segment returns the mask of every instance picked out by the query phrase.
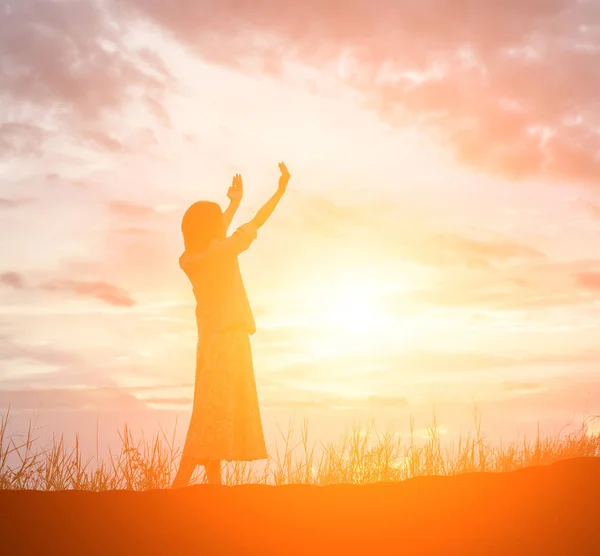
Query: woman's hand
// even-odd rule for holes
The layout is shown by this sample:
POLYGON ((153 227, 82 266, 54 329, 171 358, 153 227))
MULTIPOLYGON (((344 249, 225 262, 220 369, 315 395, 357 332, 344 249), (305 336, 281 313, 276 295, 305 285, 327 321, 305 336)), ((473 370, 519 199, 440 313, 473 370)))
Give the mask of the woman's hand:
POLYGON ((289 181, 291 176, 285 164, 282 162, 278 164, 281 172, 281 176, 280 176, 278 188, 282 193, 286 191, 287 187, 289 181))
POLYGON ((230 200, 229 206, 223 214, 223 222, 225 230, 229 228, 236 212, 240 205, 243 195, 243 189, 242 178, 240 174, 236 174, 233 179, 232 184, 228 191, 227 196, 230 200))
POLYGON ((249 224, 256 229, 260 228, 269 218, 285 193, 291 175, 283 162, 279 163, 279 168, 281 172, 277 191, 258 212, 254 218, 249 224))
POLYGON ((243 187, 242 178, 240 174, 236 174, 233 179, 232 184, 228 191, 227 196, 231 202, 239 205, 243 197, 243 187))

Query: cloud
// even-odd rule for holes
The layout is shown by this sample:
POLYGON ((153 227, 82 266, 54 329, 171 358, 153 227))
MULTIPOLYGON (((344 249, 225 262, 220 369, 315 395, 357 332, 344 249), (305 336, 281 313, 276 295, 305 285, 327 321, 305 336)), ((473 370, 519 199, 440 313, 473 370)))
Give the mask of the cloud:
MULTIPOLYGON (((596 274, 600 273, 600 260, 578 260, 563 262, 555 262, 535 257, 529 261, 525 260, 518 264, 497 268, 489 268, 486 272, 454 276, 447 274, 434 284, 419 287, 410 294, 410 300, 416 303, 440 307, 464 307, 498 311, 529 311, 565 307, 591 307, 597 298, 594 282, 596 274)), ((400 297, 397 301, 399 307, 406 302, 406 297, 400 297)), ((389 303, 394 304, 395 300, 391 298, 389 303)))
POLYGON ((591 259, 554 262, 541 250, 513 236, 482 229, 471 231, 469 235, 446 231, 451 228, 440 219, 433 219, 413 207, 410 202, 400 203, 400 207, 383 206, 375 200, 358 206, 350 204, 348 199, 340 201, 309 195, 298 204, 298 211, 284 224, 302 232, 294 237, 305 237, 307 233, 314 234, 320 239, 320 250, 327 255, 326 260, 335 262, 337 255, 349 246, 353 247, 353 256, 359 263, 372 264, 369 259, 359 260, 360 253, 376 254, 379 259, 417 265, 435 270, 430 280, 414 284, 411 294, 396 294, 385 298, 390 307, 400 312, 406 311, 407 304, 444 307, 460 307, 504 311, 542 310, 554 307, 589 306, 594 300, 595 291, 593 280, 600 271, 600 259, 591 259))
POLYGON ((171 119, 168 112, 165 108, 164 104, 155 98, 147 94, 144 99, 146 105, 150 111, 162 125, 166 128, 171 128, 172 124, 171 119))
POLYGON ((517 366, 523 364, 521 358, 504 355, 497 355, 480 352, 439 352, 415 351, 399 355, 394 358, 394 366, 405 371, 419 372, 427 374, 434 373, 455 373, 472 372, 517 366))
POLYGON ((0 198, 0 209, 12 209, 20 207, 29 204, 34 201, 31 199, 15 198, 17 199, 0 198))
POLYGON ((117 216, 129 218, 132 217, 143 217, 155 215, 157 213, 153 207, 125 201, 114 200, 110 202, 109 207, 111 213, 117 216))
POLYGON ((309 362, 291 364, 282 368, 272 377, 270 386, 281 388, 293 386, 299 391, 309 391, 312 397, 309 385, 322 383, 324 374, 330 380, 342 380, 347 387, 355 376, 357 381, 354 385, 359 392, 368 381, 368 388, 376 388, 378 384, 389 389, 391 377, 398 373, 405 375, 415 373, 425 376, 482 372, 490 370, 514 368, 539 361, 535 356, 519 354, 493 354, 480 351, 410 350, 391 354, 379 355, 375 353, 344 355, 339 355, 333 359, 315 359, 309 362))
POLYGON ((511 392, 524 393, 529 393, 542 391, 549 387, 547 386, 549 385, 538 382, 505 382, 503 385, 505 389, 511 392))
POLYGON ((381 221, 375 217, 390 208, 378 203, 364 204, 360 205, 337 202, 328 197, 317 195, 302 195, 297 204, 294 214, 290 215, 289 224, 298 226, 301 230, 305 230, 323 237, 344 237, 350 229, 361 230, 370 228, 374 224, 381 221))
POLYGON ((80 356, 73 352, 56 349, 50 346, 42 345, 26 345, 18 343, 6 337, 0 337, 0 360, 25 359, 41 363, 61 366, 80 365, 85 362, 80 356))
MULTIPOLYGON (((493 280, 466 280, 462 283, 455 281, 443 281, 433 287, 417 290, 411 293, 411 301, 438 307, 462 307, 495 311, 507 311, 542 310, 551 308, 581 305, 590 305, 590 299, 582 296, 576 288, 568 287, 563 290, 555 290, 550 279, 533 280, 531 284, 524 285, 506 278, 498 277, 493 280)), ((523 271, 526 276, 528 271, 523 271)))
POLYGON ((408 406, 409 402, 405 397, 375 395, 365 396, 342 396, 326 393, 308 392, 304 392, 292 398, 268 397, 261 401, 261 406, 266 409, 300 410, 315 409, 348 409, 356 411, 362 410, 385 409, 404 407, 408 406))
POLYGON ((599 151, 597 92, 600 82, 599 48, 600 28, 592 23, 599 18, 597 3, 571 0, 512 0, 500 3, 479 2, 472 0, 380 1, 375 10, 369 0, 322 2, 315 0, 282 4, 273 0, 193 3, 181 0, 165 3, 158 0, 125 0, 129 6, 210 61, 250 71, 283 72, 288 61, 295 61, 322 69, 363 93, 369 106, 394 125, 418 125, 448 145, 459 160, 477 168, 515 178, 540 175, 593 182, 600 177, 599 151))
POLYGON ((190 395, 190 397, 162 397, 144 398, 143 400, 145 404, 152 405, 168 405, 173 406, 173 405, 185 407, 191 406, 193 399, 193 395, 190 395))
POLYGON ((117 112, 137 97, 151 94, 155 104, 154 112, 158 111, 166 93, 170 77, 159 56, 148 48, 133 48, 127 41, 129 26, 124 24, 113 0, 84 2, 76 0, 5 0, 0 11, 0 99, 4 109, 0 121, 6 120, 0 128, 0 156, 38 153, 47 135, 33 123, 41 120, 53 128, 59 126, 62 135, 75 136, 94 148, 116 152, 121 150, 121 142, 103 131, 102 119, 107 112, 117 112))
MULTIPOLYGON (((92 408, 111 409, 147 409, 147 403, 157 403, 158 397, 152 397, 153 392, 185 388, 193 392, 193 384, 187 383, 164 384, 160 382, 155 385, 132 387, 122 387, 115 382, 113 373, 107 372, 107 367, 113 359, 108 353, 99 366, 96 359, 88 359, 81 350, 57 348, 50 344, 30 343, 23 343, 6 336, 0 336, 0 362, 8 362, 4 367, 13 371, 3 378, 0 390, 0 408, 10 407, 17 409, 57 409, 61 408, 79 410, 92 408), (20 365, 21 360, 32 363, 21 370, 20 365), (28 374, 33 368, 35 387, 31 387, 32 374, 28 374), (39 374, 35 372, 36 365, 44 370, 39 374), (150 394, 149 399, 137 398, 141 392, 145 398, 150 394), (48 367, 55 367, 50 373, 48 367)), ((165 400, 172 404, 184 402, 173 395, 173 399, 165 400)), ((187 406, 191 402, 190 398, 186 400, 187 406)))
POLYGON ((81 296, 96 298, 114 306, 121 307, 131 307, 136 304, 134 300, 128 292, 121 288, 109 283, 100 281, 98 282, 93 282, 70 280, 57 280, 44 284, 43 289, 49 291, 60 291, 71 292, 81 296))
POLYGON ((149 237, 153 235, 152 231, 146 228, 136 227, 129 227, 125 228, 119 229, 115 231, 125 236, 136 237, 149 237))
POLYGON ((498 240, 480 240, 462 237, 454 234, 438 234, 427 239, 424 243, 423 247, 415 249, 415 258, 423 262, 427 262, 434 265, 459 264, 471 267, 484 268, 513 261, 522 261, 541 260, 545 258, 544 254, 535 248, 506 239, 498 240))
POLYGON ((595 291, 600 291, 600 272, 585 272, 574 275, 577 283, 587 289, 595 291))
POLYGON ((41 153, 43 144, 46 138, 46 133, 40 128, 34 125, 8 122, 0 125, 0 158, 10 157, 22 155, 36 155, 41 153))
POLYGON ((26 286, 26 282, 24 276, 19 273, 11 271, 0 274, 0 284, 10 287, 14 289, 24 289, 26 286))
POLYGON ((132 83, 151 84, 155 82, 141 71, 120 46, 119 28, 112 25, 97 2, 22 0, 8 0, 0 13, 0 26, 4 29, 0 41, 1 62, 0 87, 4 93, 21 101, 28 101, 42 105, 59 102, 83 114, 96 116, 103 108, 119 106, 132 83))
POLYGON ((355 245, 363 245, 369 253, 374 250, 383 251, 384 256, 436 267, 467 267, 479 269, 491 269, 496 267, 529 263, 540 263, 546 260, 545 254, 535 248, 500 234, 489 234, 484 238, 467 237, 454 233, 438 230, 439 225, 428 216, 408 205, 398 208, 375 201, 357 206, 335 202, 329 198, 313 195, 303 198, 294 217, 288 222, 300 229, 317 235, 321 238, 331 238, 355 245))
POLYGON ((0 408, 5 409, 9 407, 14 410, 35 409, 53 410, 60 409, 78 410, 95 409, 124 411, 126 410, 147 409, 146 403, 139 400, 133 395, 116 388, 92 388, 80 389, 58 388, 43 389, 0 390, 0 408))
MULTIPOLYGON (((57 279, 38 286, 33 286, 32 289, 54 292, 54 291, 67 292, 71 292, 81 296, 96 298, 111 305, 119 307, 130 307, 135 306, 136 302, 127 291, 122 288, 106 282, 100 281, 81 281, 69 279, 57 279)), ((28 288, 25 276, 17 272, 11 271, 0 274, 0 284, 14 289, 22 290, 28 288)))
POLYGON ((510 375, 515 378, 499 382, 499 387, 514 391, 534 390, 538 385, 534 381, 520 380, 516 377, 523 375, 526 380, 528 371, 533 367, 544 367, 553 375, 558 371, 566 376, 575 375, 580 368, 595 363, 600 355, 598 349, 576 350, 545 354, 525 349, 495 353, 475 350, 467 351, 433 350, 414 350, 382 356, 371 354, 338 357, 327 361, 316 360, 309 363, 288 365, 266 378, 261 378, 261 385, 272 404, 286 398, 284 392, 295 391, 295 402, 318 405, 346 399, 338 393, 338 381, 356 392, 373 390, 377 392, 371 396, 354 396, 353 402, 364 407, 372 403, 384 405, 386 396, 390 398, 388 405, 400 405, 399 394, 406 394, 406 376, 421 376, 425 382, 434 383, 444 382, 460 384, 457 380, 479 381, 483 375, 485 381, 495 376, 510 375), (327 392, 313 391, 313 385, 330 388, 327 392))
POLYGON ((600 206, 593 202, 583 199, 579 199, 578 204, 585 208, 589 215, 596 220, 600 220, 600 206))
MULTIPOLYGON (((531 389, 523 390, 519 393, 518 389, 513 391, 513 396, 508 399, 502 398, 487 402, 487 407, 492 411, 495 407, 504 415, 513 411, 518 414, 520 404, 524 401, 529 409, 535 408, 535 421, 539 422, 548 419, 549 424, 560 414, 565 414, 573 416, 573 411, 580 412, 584 414, 596 414, 600 397, 600 382, 585 376, 575 376, 571 374, 550 381, 545 385, 534 391, 534 384, 531 389), (523 401, 523 393, 528 394, 523 401)), ((559 425, 565 425, 564 421, 559 425)))
POLYGON ((83 136, 90 144, 100 149, 114 153, 118 153, 123 151, 123 144, 118 140, 104 133, 97 131, 89 131, 81 135, 83 136))

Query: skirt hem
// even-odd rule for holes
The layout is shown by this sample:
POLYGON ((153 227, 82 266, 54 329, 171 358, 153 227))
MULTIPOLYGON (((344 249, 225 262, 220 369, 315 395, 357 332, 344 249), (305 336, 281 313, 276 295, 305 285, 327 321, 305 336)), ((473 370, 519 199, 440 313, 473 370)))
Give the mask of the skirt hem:
POLYGON ((268 455, 263 456, 259 456, 246 458, 241 459, 241 458, 222 457, 216 458, 205 458, 191 457, 190 459, 197 465, 204 465, 212 461, 218 461, 230 463, 237 462, 248 462, 259 461, 269 459, 268 455))

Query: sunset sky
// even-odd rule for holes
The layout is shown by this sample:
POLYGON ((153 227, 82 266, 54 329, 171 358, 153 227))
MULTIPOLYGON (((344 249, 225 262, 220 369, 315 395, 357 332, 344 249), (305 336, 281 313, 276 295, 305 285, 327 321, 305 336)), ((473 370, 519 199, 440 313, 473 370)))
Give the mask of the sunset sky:
POLYGON ((276 188, 280 159, 292 173, 288 195, 240 262, 259 330, 253 338, 256 376, 268 443, 274 440, 275 422, 306 414, 318 430, 372 416, 378 423, 430 417, 435 409, 449 434, 457 431, 476 403, 494 431, 511 437, 540 421, 550 428, 600 411, 600 196, 600 4, 591 0, 459 0, 305 1, 0 0, 0 410, 10 407, 18 423, 37 413, 52 428, 89 434, 98 418, 109 428, 129 420, 147 428, 190 418, 196 333, 192 291, 177 262, 183 248, 179 223, 188 204, 203 198, 225 203, 232 175, 242 173, 246 194, 234 225, 248 220, 276 188))

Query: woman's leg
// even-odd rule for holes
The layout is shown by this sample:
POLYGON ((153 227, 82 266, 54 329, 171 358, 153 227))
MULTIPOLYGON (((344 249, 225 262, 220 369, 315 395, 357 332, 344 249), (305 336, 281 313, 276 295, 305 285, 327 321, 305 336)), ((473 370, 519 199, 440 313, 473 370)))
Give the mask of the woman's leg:
POLYGON ((217 460, 212 460, 205 465, 205 469, 207 478, 209 484, 218 485, 222 485, 221 470, 221 461, 217 460))
POLYGON ((196 464, 190 457, 182 456, 179 468, 171 488, 180 488, 188 486, 196 466, 196 464))

